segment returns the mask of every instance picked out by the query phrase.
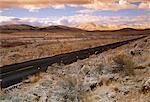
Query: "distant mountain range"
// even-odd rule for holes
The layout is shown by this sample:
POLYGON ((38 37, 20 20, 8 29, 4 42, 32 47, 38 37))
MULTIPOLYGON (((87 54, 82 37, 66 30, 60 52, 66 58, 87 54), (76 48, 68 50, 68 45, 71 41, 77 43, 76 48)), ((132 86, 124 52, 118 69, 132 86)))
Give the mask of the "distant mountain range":
POLYGON ((77 25, 74 27, 78 28, 91 31, 96 30, 116 30, 117 28, 112 27, 114 28, 106 26, 93 23, 86 23, 84 24, 77 25))
POLYGON ((60 25, 55 26, 41 27, 37 27, 29 25, 23 24, 13 24, 11 25, 1 25, 0 28, 1 33, 3 31, 55 31, 53 32, 62 31, 82 31, 82 30, 78 28, 74 28, 60 25))
POLYGON ((108 31, 113 30, 121 30, 119 29, 126 31, 134 30, 138 29, 142 29, 145 27, 141 26, 136 26, 136 29, 131 28, 125 25, 121 26, 117 26, 112 24, 108 25, 107 23, 107 25, 103 25, 92 23, 87 23, 83 24, 77 25, 74 27, 81 29, 92 31, 96 31, 94 30, 100 31, 98 30, 102 31, 106 31, 110 30, 108 31), (129 29, 126 29, 127 28, 129 29))
MULTIPOLYGON (((75 27, 69 27, 61 25, 52 26, 42 27, 37 27, 29 25, 23 24, 19 24, 5 25, 1 25, 0 28, 0 32, 3 33, 10 33, 22 31, 39 31, 54 32, 92 32, 90 31, 95 32, 100 32, 104 30, 105 28, 105 31, 110 32, 120 31, 123 32, 138 31, 137 29, 129 28, 125 28, 117 30, 113 30, 112 28, 108 30, 108 27, 104 26, 97 25, 93 23, 90 24, 77 26, 75 27), (103 30, 97 29, 94 28, 103 28, 103 30)), ((150 29, 143 29, 144 31, 147 30, 145 31, 150 31, 150 29)), ((142 30, 141 28, 140 30, 142 30)))
POLYGON ((56 25, 58 26, 51 26, 39 28, 39 30, 40 30, 43 31, 41 30, 46 31, 84 31, 78 28, 70 27, 69 27, 61 25, 56 25))

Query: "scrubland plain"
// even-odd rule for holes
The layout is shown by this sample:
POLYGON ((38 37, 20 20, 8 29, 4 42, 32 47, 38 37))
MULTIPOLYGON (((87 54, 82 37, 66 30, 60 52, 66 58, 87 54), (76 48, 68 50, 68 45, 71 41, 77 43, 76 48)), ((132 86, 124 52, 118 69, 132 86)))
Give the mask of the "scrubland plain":
POLYGON ((75 31, 71 31, 61 30, 59 33, 58 28, 53 31, 49 31, 27 32, 20 31, 6 32, 1 34, 1 43, 0 48, 1 58, 1 66, 26 61, 33 59, 41 58, 78 50, 107 44, 115 42, 122 41, 142 36, 147 36, 147 37, 131 43, 122 46, 115 49, 111 49, 107 51, 97 55, 93 55, 86 59, 78 61, 69 65, 58 64, 54 64, 47 69, 46 73, 37 73, 36 75, 30 76, 25 80, 18 85, 10 88, 1 90, 0 96, 1 94, 0 100, 5 101, 10 101, 14 102, 17 101, 22 102, 26 101, 39 102, 149 102, 150 92, 150 35, 147 30, 143 30, 125 29, 117 31, 83 31, 79 30, 75 31))
POLYGON ((23 81, 21 85, 16 86, 16 88, 10 89, 6 89, 2 94, 1 100, 10 101, 10 100, 17 101, 26 101, 61 102, 67 101, 68 102, 129 102, 149 102, 150 92, 150 74, 149 76, 150 70, 150 37, 148 37, 143 39, 133 42, 127 45, 122 46, 115 49, 109 50, 105 52, 98 55, 94 55, 84 60, 79 60, 73 64, 67 65, 62 65, 54 64, 50 66, 46 73, 40 73, 36 75, 30 77, 26 80, 23 81))
POLYGON ((0 66, 12 64, 22 62, 39 58, 47 57, 59 54, 68 52, 75 51, 87 48, 99 46, 112 43, 129 39, 148 34, 148 30, 136 30, 127 28, 125 29, 114 31, 87 31, 75 28, 71 28, 63 26, 52 26, 45 28, 40 28, 34 27, 27 25, 10 25, 5 27, 3 26, 0 27, 1 28, 0 41, 1 39, 0 46, 0 52, 1 56, 0 57, 1 61, 0 62, 0 66))

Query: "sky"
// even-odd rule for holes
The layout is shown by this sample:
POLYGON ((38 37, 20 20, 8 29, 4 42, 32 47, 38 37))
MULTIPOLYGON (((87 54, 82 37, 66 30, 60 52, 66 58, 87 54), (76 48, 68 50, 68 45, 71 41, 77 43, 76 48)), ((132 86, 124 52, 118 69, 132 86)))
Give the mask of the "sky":
POLYGON ((11 24, 27 24, 35 26, 43 26, 58 25, 62 25, 71 26, 89 23, 95 23, 100 25, 111 26, 122 26, 137 27, 150 28, 150 0, 0 0, 0 25, 11 24))

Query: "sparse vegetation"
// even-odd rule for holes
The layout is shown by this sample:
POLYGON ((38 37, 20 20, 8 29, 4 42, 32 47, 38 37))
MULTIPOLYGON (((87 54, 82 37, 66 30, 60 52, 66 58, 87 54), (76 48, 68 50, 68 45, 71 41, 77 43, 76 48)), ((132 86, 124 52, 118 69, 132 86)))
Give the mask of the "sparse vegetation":
POLYGON ((134 75, 134 72, 135 64, 131 57, 128 55, 124 54, 120 54, 120 55, 115 56, 113 60, 115 62, 116 66, 114 67, 114 71, 121 72, 123 72, 128 75, 134 75))
POLYGON ((150 91, 150 78, 146 78, 143 80, 142 87, 141 91, 144 93, 149 93, 150 91))
MULTIPOLYGON (((2 93, 3 98, 0 98, 0 101, 14 101, 22 102, 26 101, 51 102, 125 102, 129 101, 138 102, 149 102, 150 91, 149 90, 149 72, 150 74, 149 65, 150 67, 148 54, 149 48, 149 38, 143 45, 142 39, 136 43, 136 47, 134 47, 135 43, 124 46, 102 53, 98 55, 95 55, 84 60, 79 60, 75 63, 69 65, 55 64, 49 67, 46 73, 39 74, 29 77, 24 83, 19 86, 14 88, 8 89, 2 93), (147 49, 147 52, 145 54, 145 50, 138 50, 139 44, 142 44, 139 49, 147 49), (130 53, 132 48, 134 52, 130 53), (121 54, 116 54, 121 52, 121 54)), ((63 34, 42 32, 35 32, 32 35, 32 32, 26 32, 24 35, 24 32, 17 32, 16 34, 10 33, 14 35, 5 34, 1 39, 5 39, 9 37, 18 39, 23 37, 21 36, 28 37, 35 37, 35 33, 37 37, 42 37, 45 40, 43 40, 33 41, 33 44, 30 44, 12 47, 1 47, 0 52, 2 54, 1 58, 1 62, 3 65, 20 62, 24 61, 48 56, 82 49, 85 48, 97 46, 101 44, 105 44, 114 42, 124 39, 112 39, 109 42, 110 39, 89 40, 77 41, 64 42, 58 41, 54 43, 46 43, 42 41, 46 40, 50 40, 49 38, 50 36, 58 38, 63 36, 67 37, 68 36, 74 37, 76 36, 81 37, 76 32, 72 34, 68 32, 62 33, 63 34), (41 43, 37 41, 43 42, 41 43)), ((91 32, 87 33, 90 34, 91 32)))
POLYGON ((25 80, 22 82, 27 83, 35 83, 40 80, 42 76, 41 77, 41 73, 37 73, 37 74, 30 76, 25 80))
POLYGON ((68 76, 63 78, 55 84, 57 85, 53 87, 55 88, 52 91, 52 93, 50 97, 49 98, 50 101, 53 102, 82 102, 83 98, 83 94, 84 96, 86 92, 85 93, 84 87, 82 83, 83 83, 80 79, 79 77, 73 76, 68 76))
POLYGON ((34 59, 46 57, 54 55, 68 52, 75 51, 91 47, 93 47, 105 44, 111 43, 116 41, 118 39, 103 39, 105 40, 100 39, 98 40, 91 40, 75 41, 67 41, 63 42, 57 41, 59 42, 53 42, 45 43, 43 39, 41 43, 36 42, 32 44, 25 45, 13 47, 9 47, 3 48, 0 49, 1 57, 2 57, 1 60, 0 65, 6 65, 10 64, 17 63, 34 59), (12 54, 16 54, 16 53, 20 55, 16 57, 12 54), (12 56, 14 57, 11 57, 12 56))

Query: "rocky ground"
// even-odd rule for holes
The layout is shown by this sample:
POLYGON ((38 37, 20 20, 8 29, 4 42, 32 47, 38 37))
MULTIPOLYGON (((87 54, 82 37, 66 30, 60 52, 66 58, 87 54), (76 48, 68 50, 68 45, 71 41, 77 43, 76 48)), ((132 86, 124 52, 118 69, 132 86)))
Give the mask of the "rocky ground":
POLYGON ((46 73, 40 73, 34 76, 29 77, 29 79, 25 80, 19 85, 14 86, 10 88, 2 90, 0 100, 6 102, 150 102, 150 37, 145 38, 121 47, 107 51, 98 55, 94 55, 84 60, 79 60, 73 64, 67 65, 61 65, 55 64, 49 67, 46 73))

